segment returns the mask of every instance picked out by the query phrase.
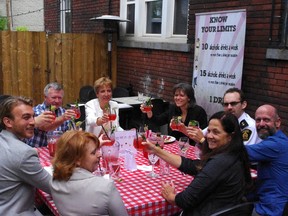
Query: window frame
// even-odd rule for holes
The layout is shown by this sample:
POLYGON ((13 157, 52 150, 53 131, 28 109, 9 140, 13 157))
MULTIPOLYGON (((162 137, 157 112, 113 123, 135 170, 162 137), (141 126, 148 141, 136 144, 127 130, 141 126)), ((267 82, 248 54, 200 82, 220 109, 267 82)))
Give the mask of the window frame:
POLYGON ((120 23, 120 39, 123 40, 133 41, 140 42, 159 42, 174 43, 178 43, 187 44, 188 36, 188 28, 189 12, 189 8, 187 11, 187 20, 186 35, 174 34, 173 35, 174 17, 175 0, 171 1, 172 0, 162 0, 162 17, 161 34, 146 34, 147 16, 147 2, 156 1, 154 0, 136 0, 132 1, 122 0, 120 2, 120 15, 122 19, 127 19, 127 4, 135 4, 135 17, 134 30, 134 34, 127 34, 126 29, 127 23, 120 23), (170 15, 173 14, 173 16, 170 15))
POLYGON ((60 32, 63 33, 68 33, 72 32, 72 27, 71 23, 72 17, 72 0, 61 0, 59 1, 60 5, 60 32), (71 20, 68 21, 70 22, 68 28, 69 26, 70 31, 67 31, 67 25, 66 20, 67 22, 67 17, 71 20), (71 2, 68 4, 66 4, 67 1, 71 2), (66 15, 70 14, 70 18, 66 15))

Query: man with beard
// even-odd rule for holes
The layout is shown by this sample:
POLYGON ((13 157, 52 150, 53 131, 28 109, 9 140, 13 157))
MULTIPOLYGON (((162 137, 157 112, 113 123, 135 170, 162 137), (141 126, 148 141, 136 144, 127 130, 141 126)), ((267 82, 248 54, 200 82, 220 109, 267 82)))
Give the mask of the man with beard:
POLYGON ((288 201, 288 137, 280 130, 281 120, 275 107, 268 105, 264 105, 257 108, 255 115, 256 127, 258 135, 263 141, 254 145, 245 145, 249 158, 253 162, 258 162, 256 189, 256 195, 259 200, 255 205, 255 215, 276 216, 282 216, 285 205, 288 201))
POLYGON ((36 150, 23 142, 24 139, 31 138, 34 134, 34 125, 35 127, 34 112, 32 106, 32 101, 21 97, 12 97, 12 96, 2 101, 0 108, 0 124, 3 130, 0 133, 0 198, 0 215, 35 215, 34 208, 34 200, 35 188, 38 188, 50 194, 49 182, 52 180, 50 174, 44 170, 39 161, 38 155, 36 150))

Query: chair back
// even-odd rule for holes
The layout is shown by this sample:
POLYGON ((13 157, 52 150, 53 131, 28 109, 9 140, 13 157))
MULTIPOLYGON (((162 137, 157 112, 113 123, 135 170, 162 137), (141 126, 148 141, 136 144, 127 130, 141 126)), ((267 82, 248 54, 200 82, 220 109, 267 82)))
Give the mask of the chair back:
POLYGON ((212 214, 211 216, 251 216, 254 207, 254 203, 252 202, 245 202, 226 209, 220 211, 212 214))
POLYGON ((82 87, 81 86, 79 93, 79 97, 80 103, 84 103, 88 102, 88 101, 93 99, 96 98, 96 94, 93 87, 89 85, 87 85, 82 87))
POLYGON ((126 88, 120 87, 115 87, 112 92, 112 96, 113 98, 122 97, 129 97, 130 95, 129 96, 129 92, 126 88))

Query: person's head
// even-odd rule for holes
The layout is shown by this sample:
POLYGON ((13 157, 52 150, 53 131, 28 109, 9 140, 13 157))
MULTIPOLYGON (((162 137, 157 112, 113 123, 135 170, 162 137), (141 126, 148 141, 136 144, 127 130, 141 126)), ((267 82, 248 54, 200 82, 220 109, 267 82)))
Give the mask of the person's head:
POLYGON ((2 129, 9 131, 16 135, 18 138, 22 139, 27 138, 31 138, 34 134, 34 126, 35 124, 33 106, 32 100, 22 97, 15 97, 11 96, 2 101, 0 108, 0 124, 2 129))
POLYGON ((193 107, 196 103, 196 101, 194 93, 194 89, 193 89, 192 85, 185 83, 178 83, 180 84, 176 84, 173 88, 174 101, 177 107, 193 107))
POLYGON ((48 106, 52 105, 56 107, 56 109, 62 106, 63 99, 64 95, 64 91, 62 85, 56 82, 54 82, 46 85, 44 89, 44 94, 45 104, 48 106))
POLYGON ((102 77, 98 79, 94 82, 94 89, 97 97, 101 105, 102 104, 107 104, 111 98, 112 96, 112 82, 109 78, 105 77, 102 77))
POLYGON ((258 135, 261 139, 265 139, 269 136, 273 136, 281 126, 281 120, 278 114, 278 112, 276 108, 270 105, 266 104, 261 106, 256 110, 255 115, 256 127, 258 135))
MULTIPOLYGON (((11 97, 11 95, 0 95, 0 108, 3 101, 4 102, 7 98, 11 97)), ((0 133, 2 131, 2 127, 0 124, 0 133)))
POLYGON ((59 139, 57 143, 57 147, 55 155, 53 161, 53 169, 54 167, 53 179, 59 180, 63 180, 67 181, 71 176, 75 168, 78 167, 85 169, 91 172, 95 171, 99 162, 100 157, 99 148, 100 144, 98 138, 94 134, 83 131, 71 130, 64 133, 59 139))
POLYGON ((212 151, 220 149, 223 150, 232 151, 236 151, 240 149, 243 145, 243 141, 241 132, 238 121, 235 115, 232 114, 227 112, 222 111, 216 113, 212 115, 209 121, 207 133, 206 137, 207 137, 208 148, 212 151))
POLYGON ((223 101, 222 105, 223 104, 224 111, 229 112, 233 114, 238 118, 242 115, 244 111, 247 106, 247 102, 244 95, 243 91, 237 88, 229 88, 224 94, 223 101))

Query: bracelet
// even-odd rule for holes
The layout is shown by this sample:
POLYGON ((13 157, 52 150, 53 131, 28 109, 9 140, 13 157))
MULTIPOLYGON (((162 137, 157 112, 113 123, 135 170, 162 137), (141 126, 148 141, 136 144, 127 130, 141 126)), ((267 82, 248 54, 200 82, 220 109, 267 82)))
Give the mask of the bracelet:
POLYGON ((205 139, 203 136, 200 141, 201 144, 204 143, 205 139))

